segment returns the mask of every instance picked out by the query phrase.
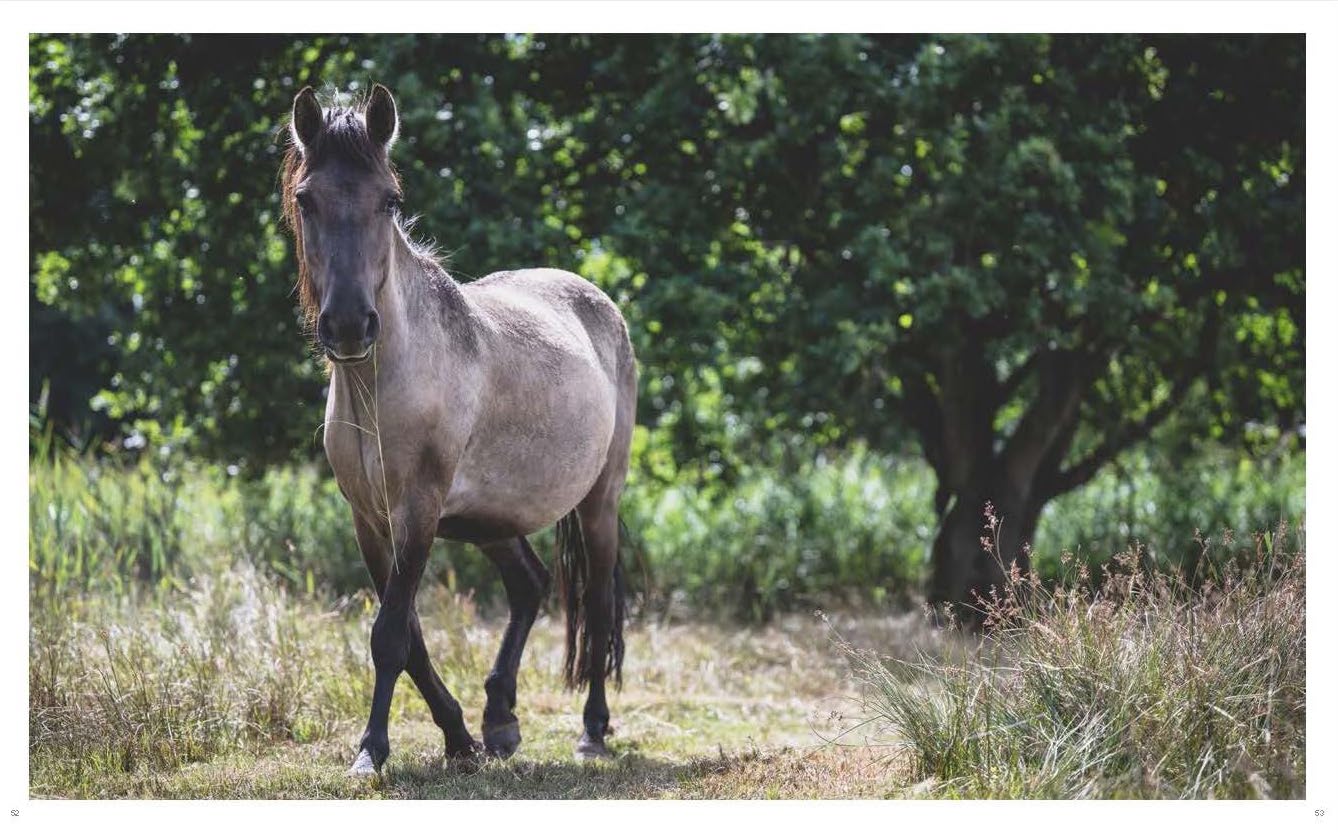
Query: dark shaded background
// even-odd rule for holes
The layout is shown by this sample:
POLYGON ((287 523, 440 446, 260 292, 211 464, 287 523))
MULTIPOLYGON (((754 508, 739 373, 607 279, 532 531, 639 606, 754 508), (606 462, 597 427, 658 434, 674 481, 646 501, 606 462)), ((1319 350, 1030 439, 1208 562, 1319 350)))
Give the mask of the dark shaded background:
POLYGON ((578 271, 608 291, 627 315, 642 368, 636 475, 665 483, 710 483, 724 491, 759 468, 785 474, 854 446, 923 458, 935 473, 932 597, 957 600, 996 577, 979 549, 981 511, 988 500, 1007 518, 1002 550, 1022 559, 1044 508, 1129 452, 1150 447, 1167 473, 1191 470, 1209 447, 1252 457, 1298 452, 1304 437, 1304 41, 1302 37, 978 36, 37 36, 30 38, 30 394, 36 426, 93 453, 131 457, 151 451, 209 459, 253 478, 283 463, 313 458, 325 377, 306 347, 292 292, 295 269, 279 210, 276 174, 291 97, 306 83, 345 101, 380 81, 395 91, 403 123, 395 156, 421 234, 438 240, 462 281, 502 268, 544 264, 578 271))

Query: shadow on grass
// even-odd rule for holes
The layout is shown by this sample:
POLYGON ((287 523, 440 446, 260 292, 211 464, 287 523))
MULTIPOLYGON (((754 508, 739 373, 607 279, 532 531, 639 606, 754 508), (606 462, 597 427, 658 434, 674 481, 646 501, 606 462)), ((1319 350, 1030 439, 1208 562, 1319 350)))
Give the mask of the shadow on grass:
POLYGON ((387 797, 402 799, 554 799, 644 798, 679 789, 707 770, 716 771, 733 763, 728 757, 718 760, 702 759, 678 762, 655 759, 631 750, 610 761, 582 762, 534 761, 530 760, 490 761, 477 768, 438 760, 389 764, 381 788, 387 797))

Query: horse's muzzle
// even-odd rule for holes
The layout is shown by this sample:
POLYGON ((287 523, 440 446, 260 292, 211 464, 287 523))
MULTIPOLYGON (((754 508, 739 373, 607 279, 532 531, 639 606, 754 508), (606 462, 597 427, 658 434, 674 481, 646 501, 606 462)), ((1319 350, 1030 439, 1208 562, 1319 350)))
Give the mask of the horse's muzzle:
POLYGON ((319 317, 317 325, 317 339, 329 359, 335 363, 346 364, 360 363, 368 358, 379 333, 379 317, 375 310, 368 309, 350 314, 337 312, 323 311, 319 317))
POLYGON ((342 365, 355 365, 365 362, 371 355, 374 345, 369 344, 361 353, 356 355, 340 354, 329 348, 325 348, 325 355, 331 362, 342 365))

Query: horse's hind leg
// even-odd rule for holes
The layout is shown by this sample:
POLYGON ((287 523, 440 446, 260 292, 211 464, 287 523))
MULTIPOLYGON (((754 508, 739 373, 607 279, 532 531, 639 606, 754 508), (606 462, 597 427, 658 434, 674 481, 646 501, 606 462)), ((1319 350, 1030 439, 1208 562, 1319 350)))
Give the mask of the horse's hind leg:
POLYGON ((518 669, 527 638, 550 584, 551 576, 526 539, 522 536, 480 546, 500 570, 510 609, 510 616, 494 666, 485 682, 487 698, 483 716, 483 740, 487 753, 503 758, 510 757, 517 750, 521 740, 517 718, 514 713, 518 669))
POLYGON ((618 557, 618 520, 615 500, 600 498, 588 499, 578 509, 587 557, 587 579, 584 599, 586 620, 585 667, 589 690, 583 713, 584 731, 577 745, 576 754, 579 759, 593 759, 611 757, 604 739, 610 732, 610 715, 605 692, 607 676, 620 672, 622 646, 621 593, 615 574, 618 557))

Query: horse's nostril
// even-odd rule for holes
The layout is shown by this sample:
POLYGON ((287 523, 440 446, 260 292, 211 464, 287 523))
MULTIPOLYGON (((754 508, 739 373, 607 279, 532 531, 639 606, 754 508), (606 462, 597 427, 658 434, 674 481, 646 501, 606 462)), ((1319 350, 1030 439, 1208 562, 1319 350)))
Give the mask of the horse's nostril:
POLYGON ((330 319, 325 313, 321 313, 318 318, 317 327, 317 337, 320 342, 324 344, 328 344, 333 343, 334 339, 330 319))
POLYGON ((318 315, 316 330, 317 340, 326 350, 340 356, 350 356, 364 353, 376 339, 380 326, 379 317, 375 311, 362 304, 346 303, 332 303, 318 315))

